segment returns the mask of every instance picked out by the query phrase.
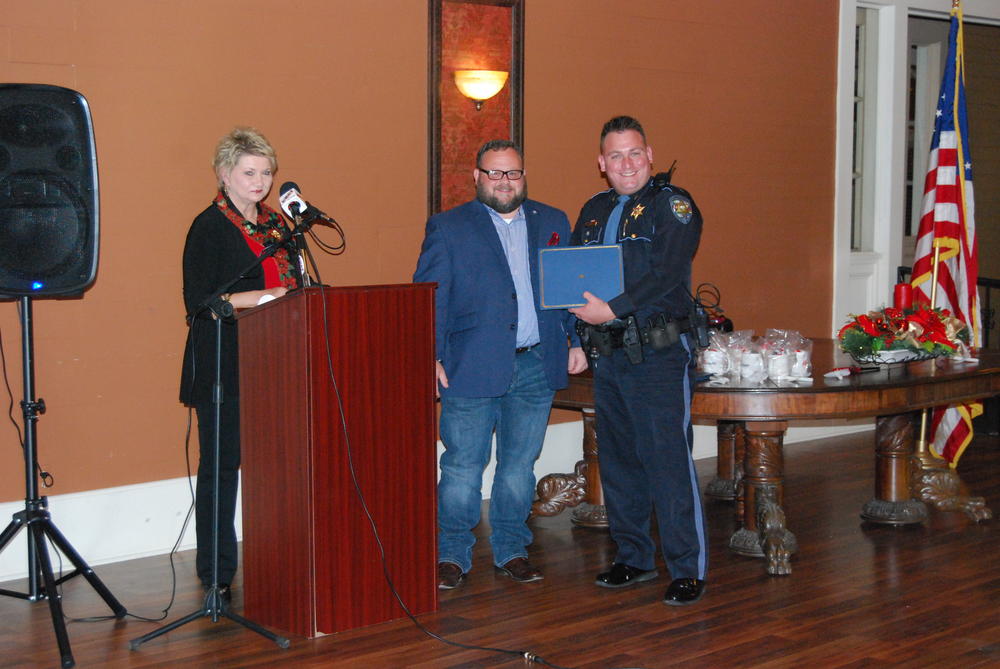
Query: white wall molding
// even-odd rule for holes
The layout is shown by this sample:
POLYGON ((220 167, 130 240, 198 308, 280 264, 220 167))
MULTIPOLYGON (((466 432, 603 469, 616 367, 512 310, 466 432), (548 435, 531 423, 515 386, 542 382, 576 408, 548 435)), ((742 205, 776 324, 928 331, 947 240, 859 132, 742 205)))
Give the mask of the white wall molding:
MULTIPOLYGON (((85 561, 91 566, 168 553, 176 542, 191 503, 191 494, 186 477, 54 496, 48 497, 48 507, 53 523, 85 561)), ((26 528, 22 528, 15 539, 0 554, 0 581, 26 577, 27 570, 26 528)), ((16 512, 24 510, 24 501, 0 504, 0 518, 7 524, 16 512)), ((193 517, 182 538, 180 549, 185 550, 196 546, 193 517)), ((59 559, 50 544, 50 554, 54 569, 59 569, 59 559)), ((72 569, 72 564, 63 555, 62 564, 64 572, 72 569)))

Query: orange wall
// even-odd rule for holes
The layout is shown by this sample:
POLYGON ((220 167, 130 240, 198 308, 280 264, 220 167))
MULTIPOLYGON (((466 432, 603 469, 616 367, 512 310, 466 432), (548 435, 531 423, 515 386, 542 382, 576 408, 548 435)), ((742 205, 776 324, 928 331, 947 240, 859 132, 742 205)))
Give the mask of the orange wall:
POLYGON ((529 4, 526 40, 525 147, 532 195, 565 207, 573 223, 584 200, 605 186, 596 164, 600 126, 613 115, 627 113, 641 119, 654 152, 654 170, 667 170, 676 158, 675 183, 691 191, 705 218, 704 232, 694 268, 694 282, 712 281, 721 291, 724 309, 738 327, 762 331, 768 327, 796 329, 811 337, 831 337, 832 262, 834 178, 837 3, 822 1, 731 0, 702 3, 651 0, 611 3, 600 0, 549 0, 529 4))
MULTIPOLYGON (((426 3, 421 0, 315 0, 284 4, 266 0, 38 0, 6 4, 0 16, 0 81, 52 83, 80 90, 91 103, 98 151, 101 192, 101 260, 97 283, 80 299, 34 301, 37 390, 50 409, 38 422, 40 462, 56 476, 55 494, 183 476, 185 412, 176 399, 184 330, 179 259, 187 227, 215 192, 210 160, 216 139, 237 123, 257 126, 279 151, 277 183, 294 179, 308 199, 340 219, 350 242, 345 256, 319 258, 325 282, 335 284, 408 282, 419 250, 426 211, 426 3)), ((678 158, 677 182, 692 191, 705 215, 706 227, 694 278, 719 284, 728 313, 741 328, 790 327, 816 337, 830 334, 836 3, 724 0, 708 3, 656 0, 610 3, 599 0, 528 0, 526 14, 525 141, 532 196, 576 214, 585 199, 604 186, 595 163, 599 126, 613 114, 632 113, 644 121, 660 169, 678 158)), ((23 465, 12 427, 0 439, 0 502, 23 497, 23 465)), ((21 398, 19 326, 14 303, 0 303, 0 323, 16 405, 21 398)))
MULTIPOLYGON (((97 282, 81 299, 34 301, 37 390, 50 409, 38 422, 39 461, 56 476, 55 494, 183 476, 186 412, 177 401, 180 359, 185 335, 180 266, 184 237, 193 217, 210 202, 216 190, 211 161, 216 140, 236 124, 254 125, 265 133, 278 151, 279 167, 271 205, 282 180, 296 180, 305 197, 340 220, 350 241, 348 253, 338 258, 321 257, 323 280, 332 284, 409 282, 421 240, 426 206, 426 4, 415 0, 276 2, 272 0, 35 0, 4 3, 0 18, 0 81, 52 83, 80 90, 90 102, 95 127, 101 195, 101 256, 97 282)), ((24 494, 23 464, 13 428, 0 428, 0 500, 19 500, 24 494)), ((16 406, 21 397, 19 327, 14 303, 0 303, 0 322, 16 406)))

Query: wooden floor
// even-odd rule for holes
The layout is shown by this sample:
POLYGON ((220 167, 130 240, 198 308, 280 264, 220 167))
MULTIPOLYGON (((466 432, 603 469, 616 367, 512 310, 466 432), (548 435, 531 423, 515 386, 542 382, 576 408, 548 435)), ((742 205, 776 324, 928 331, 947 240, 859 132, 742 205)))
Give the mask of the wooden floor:
MULTIPOLYGON (((545 581, 521 586, 493 573, 482 540, 477 546, 474 569, 464 587, 442 595, 438 613, 420 617, 427 629, 460 643, 528 650, 561 667, 1000 667, 1000 532, 994 520, 976 526, 960 514, 934 512, 926 526, 900 528, 867 525, 858 518, 861 507, 872 495, 872 433, 787 447, 786 507, 789 527, 796 533, 800 547, 790 577, 767 577, 761 561, 732 555, 725 546, 734 526, 731 503, 709 501, 706 505, 710 524, 711 558, 709 588, 703 600, 692 607, 674 608, 661 604, 667 577, 623 591, 596 588, 592 579, 614 556, 607 533, 571 527, 567 515, 534 521, 533 559, 546 573, 545 581)), ((508 655, 451 647, 424 635, 410 621, 402 620, 314 640, 295 638, 287 651, 229 621, 203 618, 130 651, 127 642, 158 627, 135 620, 69 623, 68 630, 78 667, 245 667, 249 666, 438 667, 525 667, 524 660, 508 655)), ((0 596, 0 667, 58 667, 57 649, 47 605, 0 596)), ((97 574, 132 613, 154 617, 169 599, 171 578, 166 556, 100 566, 97 574)), ((1000 439, 979 437, 966 454, 959 469, 966 483, 1000 514, 1000 439)), ((64 609, 71 618, 104 615, 108 610, 83 578, 64 584, 64 609)), ((179 592, 168 621, 201 608, 201 594, 193 574, 193 554, 178 556, 179 592)), ((703 486, 714 470, 714 459, 698 462, 703 486)), ((238 589, 233 604, 242 610, 238 589)))

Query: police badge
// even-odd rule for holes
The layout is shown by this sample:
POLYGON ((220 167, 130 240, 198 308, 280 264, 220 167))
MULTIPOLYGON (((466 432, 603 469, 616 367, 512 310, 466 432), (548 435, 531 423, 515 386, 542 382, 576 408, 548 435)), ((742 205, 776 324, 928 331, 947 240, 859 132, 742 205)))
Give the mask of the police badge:
POLYGON ((693 212, 692 203, 686 198, 674 194, 669 200, 672 212, 679 221, 684 224, 688 224, 693 216, 693 212))

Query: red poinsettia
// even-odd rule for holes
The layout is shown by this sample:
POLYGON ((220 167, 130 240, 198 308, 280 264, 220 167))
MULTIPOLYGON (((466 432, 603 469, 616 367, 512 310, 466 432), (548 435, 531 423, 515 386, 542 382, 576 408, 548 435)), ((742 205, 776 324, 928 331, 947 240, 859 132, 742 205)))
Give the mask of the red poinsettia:
POLYGON ((855 316, 837 332, 841 348, 858 359, 868 359, 876 356, 880 351, 893 350, 910 350, 922 356, 950 355, 958 349, 959 343, 968 341, 968 330, 964 323, 951 315, 948 310, 931 308, 924 305, 919 305, 915 308, 903 310, 891 307, 855 316))
POLYGON ((948 347, 954 350, 957 346, 957 342, 953 342, 949 336, 946 324, 946 319, 950 318, 950 311, 941 309, 939 313, 922 306, 909 316, 909 322, 917 324, 923 329, 922 333, 917 334, 917 340, 922 342, 929 341, 948 347))

